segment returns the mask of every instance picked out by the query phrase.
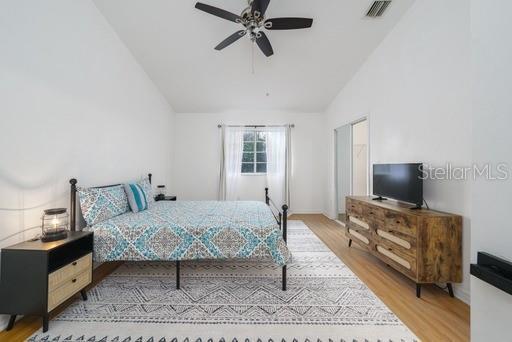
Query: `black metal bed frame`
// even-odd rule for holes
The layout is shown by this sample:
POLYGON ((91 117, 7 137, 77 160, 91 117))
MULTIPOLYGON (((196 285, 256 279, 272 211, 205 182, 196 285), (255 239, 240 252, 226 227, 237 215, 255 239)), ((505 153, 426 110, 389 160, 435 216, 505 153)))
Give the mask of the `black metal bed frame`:
MULTIPOLYGON (((288 206, 285 204, 281 206, 282 212, 274 203, 268 195, 269 189, 268 186, 265 190, 265 202, 271 211, 282 232, 283 239, 287 244, 287 224, 288 206), (276 211, 277 209, 278 215, 276 216, 272 207, 272 205, 276 211)), ((77 216, 76 211, 77 183, 79 182, 74 178, 69 180, 71 193, 70 202, 70 231, 76 231, 77 216)), ((282 290, 286 292, 287 286, 287 267, 285 264, 282 268, 282 290)), ((180 290, 180 260, 176 260, 176 288, 180 290)), ((93 188, 105 188, 122 185, 120 184, 111 184, 113 185, 99 186, 93 188)), ((152 175, 150 172, 148 175, 150 185, 152 180, 152 175)), ((80 231, 83 227, 79 227, 80 231)))

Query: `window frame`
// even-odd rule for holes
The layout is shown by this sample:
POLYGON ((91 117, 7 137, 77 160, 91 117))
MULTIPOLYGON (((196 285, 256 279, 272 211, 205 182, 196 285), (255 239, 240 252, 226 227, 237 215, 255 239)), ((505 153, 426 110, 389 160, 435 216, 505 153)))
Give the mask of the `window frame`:
POLYGON ((244 176, 265 176, 267 173, 267 167, 268 163, 266 149, 267 138, 267 134, 265 131, 256 129, 246 129, 243 133, 243 137, 242 160, 240 165, 241 175, 244 176), (252 172, 243 172, 242 168, 244 164, 250 164, 254 167, 252 172), (253 156, 252 162, 244 162, 243 155, 250 152, 253 156), (253 151, 245 151, 245 146, 246 142, 253 144, 253 151), (257 168, 258 164, 265 164, 265 172, 257 172, 257 168), (245 134, 250 133, 254 134, 254 139, 251 141, 245 140, 245 134), (257 157, 258 153, 265 155, 265 162, 258 162, 257 157), (262 151, 258 151, 258 143, 264 143, 265 149, 262 151), (258 133, 263 134, 265 140, 258 140, 258 133))

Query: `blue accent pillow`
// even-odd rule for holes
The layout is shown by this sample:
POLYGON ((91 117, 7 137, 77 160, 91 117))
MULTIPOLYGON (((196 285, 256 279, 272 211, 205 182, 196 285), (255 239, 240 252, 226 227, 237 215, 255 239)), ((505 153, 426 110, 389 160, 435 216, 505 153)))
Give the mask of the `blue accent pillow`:
POLYGON ((143 190, 147 201, 149 209, 155 201, 154 198, 152 187, 150 181, 149 183, 149 178, 145 178, 138 182, 137 184, 142 187, 143 190))
POLYGON ((136 213, 144 210, 148 209, 148 200, 147 195, 145 190, 141 184, 137 183, 131 183, 129 184, 125 184, 124 187, 128 200, 131 210, 136 213))

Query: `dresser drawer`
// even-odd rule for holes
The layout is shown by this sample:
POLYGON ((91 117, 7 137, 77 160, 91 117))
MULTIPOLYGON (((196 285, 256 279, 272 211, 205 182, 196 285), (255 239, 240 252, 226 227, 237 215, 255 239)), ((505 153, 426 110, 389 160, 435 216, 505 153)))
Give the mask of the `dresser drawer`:
POLYGON ((417 259, 407 254, 400 250, 400 248, 392 247, 382 242, 377 242, 375 248, 377 256, 382 260, 388 264, 398 269, 412 278, 416 278, 417 264, 417 259))
POLYGON ((50 292, 56 289, 68 281, 74 278, 79 274, 83 272, 92 268, 92 253, 90 253, 73 262, 49 274, 48 279, 48 288, 50 292))
POLYGON ((376 234, 380 237, 389 241, 406 249, 411 249, 412 246, 410 242, 406 239, 404 239, 386 231, 385 230, 377 229, 376 234))
POLYGON ((48 313, 73 295, 78 292, 91 283, 92 279, 92 271, 89 269, 79 274, 75 277, 65 281, 61 286, 48 293, 48 313))
POLYGON ((352 216, 348 216, 348 222, 346 223, 347 227, 354 228, 352 229, 359 230, 363 229, 367 231, 371 230, 370 229, 370 225, 367 222, 363 220, 361 216, 357 215, 358 216, 350 215, 352 216))
POLYGON ((365 205, 363 208, 363 215, 369 219, 369 220, 384 221, 386 217, 386 211, 382 209, 375 206, 369 205, 365 205))
POLYGON ((360 216, 363 215, 363 211, 364 206, 361 202, 353 200, 349 198, 347 198, 346 201, 346 213, 349 215, 356 215, 360 216))
POLYGON ((359 232, 349 228, 348 231, 349 235, 353 237, 357 240, 364 243, 364 244, 369 245, 370 243, 370 239, 363 234, 362 234, 359 232))
POLYGON ((388 230, 391 229, 415 237, 417 234, 417 217, 409 216, 398 213, 392 212, 388 212, 383 222, 388 230))
POLYGON ((378 228, 373 236, 375 243, 380 245, 386 248, 390 248, 398 252, 402 255, 406 255, 416 260, 416 244, 411 242, 406 239, 401 238, 379 229, 378 228))

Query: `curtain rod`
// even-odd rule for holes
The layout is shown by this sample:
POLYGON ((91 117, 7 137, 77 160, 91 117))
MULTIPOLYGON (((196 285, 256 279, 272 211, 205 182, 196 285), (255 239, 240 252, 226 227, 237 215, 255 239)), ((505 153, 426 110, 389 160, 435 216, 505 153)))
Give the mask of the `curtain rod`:
MULTIPOLYGON (((227 127, 238 127, 253 128, 257 128, 274 127, 289 127, 294 128, 295 126, 295 124, 290 124, 288 125, 225 125, 227 127)), ((217 128, 221 128, 223 125, 219 124, 217 128)))

